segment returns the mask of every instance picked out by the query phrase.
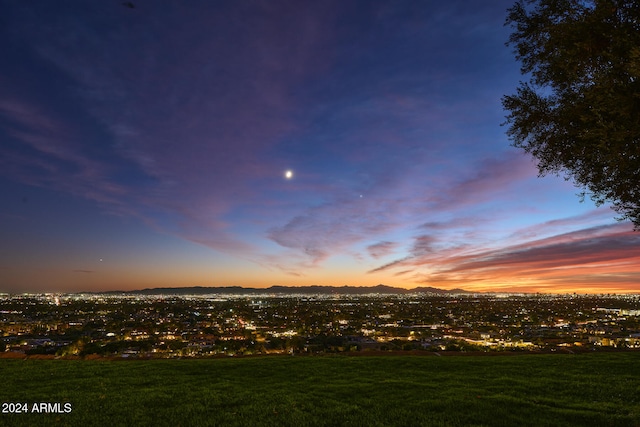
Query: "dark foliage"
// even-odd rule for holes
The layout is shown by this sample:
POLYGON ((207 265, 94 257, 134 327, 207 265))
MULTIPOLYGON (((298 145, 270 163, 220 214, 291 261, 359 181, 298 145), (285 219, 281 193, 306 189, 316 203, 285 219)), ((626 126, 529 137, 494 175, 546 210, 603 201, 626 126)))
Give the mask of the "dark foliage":
POLYGON ((507 111, 508 135, 514 146, 522 148, 536 158, 541 176, 549 173, 562 174, 583 189, 582 196, 588 195, 597 203, 611 202, 622 219, 630 219, 640 229, 640 3, 635 0, 521 0, 508 10, 506 24, 514 29, 507 44, 513 46, 523 74, 529 77, 529 82, 521 82, 515 94, 502 97, 503 106, 507 111))

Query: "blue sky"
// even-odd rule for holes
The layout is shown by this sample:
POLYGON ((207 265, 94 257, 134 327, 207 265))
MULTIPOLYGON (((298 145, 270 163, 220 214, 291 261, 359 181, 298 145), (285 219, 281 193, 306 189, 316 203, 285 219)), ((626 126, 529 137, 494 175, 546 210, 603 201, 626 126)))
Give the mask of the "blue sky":
POLYGON ((0 80, 0 187, 4 199, 0 211, 0 292, 130 289, 158 286, 370 285, 460 287, 471 290, 564 292, 630 292, 639 290, 640 237, 629 223, 615 221, 614 211, 577 198, 578 189, 560 177, 538 178, 534 160, 508 144, 500 97, 512 93, 522 77, 509 47, 504 46, 510 30, 502 25, 512 1, 384 2, 369 1, 159 2, 142 0, 129 9, 119 1, 1 2, 0 53, 4 59, 0 80))

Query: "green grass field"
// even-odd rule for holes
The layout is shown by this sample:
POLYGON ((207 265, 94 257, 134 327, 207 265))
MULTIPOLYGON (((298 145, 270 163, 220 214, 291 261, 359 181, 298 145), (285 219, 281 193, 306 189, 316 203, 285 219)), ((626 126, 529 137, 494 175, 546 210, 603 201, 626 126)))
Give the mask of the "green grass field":
POLYGON ((0 360, 0 402, 27 402, 30 411, 34 402, 71 403, 72 412, 59 414, 51 413, 0 414, 0 424, 20 426, 60 425, 79 426, 456 426, 586 426, 640 426, 640 352, 567 355, 469 356, 461 357, 391 356, 349 357, 344 356, 302 357, 298 356, 186 360, 112 361, 96 360, 0 360))

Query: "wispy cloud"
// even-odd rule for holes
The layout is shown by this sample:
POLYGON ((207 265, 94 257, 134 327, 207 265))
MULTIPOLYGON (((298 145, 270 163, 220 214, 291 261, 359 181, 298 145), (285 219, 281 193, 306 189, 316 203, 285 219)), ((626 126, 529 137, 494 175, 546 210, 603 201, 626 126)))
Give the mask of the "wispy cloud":
POLYGON ((368 246, 367 250, 370 256, 376 259, 387 256, 394 253, 394 252, 399 245, 397 242, 382 241, 368 246))
POLYGON ((6 101, 0 103, 0 111, 11 125, 7 130, 17 144, 4 170, 23 181, 68 192, 100 202, 108 210, 138 217, 157 228, 218 250, 237 252, 248 250, 250 246, 229 233, 224 217, 232 214, 239 200, 253 200, 260 205, 260 185, 250 185, 278 175, 283 166, 265 158, 286 134, 297 126, 292 116, 295 112, 294 88, 325 67, 330 56, 317 55, 332 41, 325 24, 333 20, 329 5, 308 5, 301 7, 256 4, 254 9, 231 4, 222 16, 218 7, 195 8, 169 7, 150 9, 131 24, 105 29, 101 20, 91 24, 81 20, 55 19, 30 33, 30 41, 46 67, 54 66, 75 84, 76 91, 68 96, 81 100, 88 115, 79 120, 66 112, 46 113, 46 107, 6 101), (139 34, 156 34, 160 39, 149 39, 139 34), (104 144, 103 152, 94 152, 97 144, 104 144), (85 142, 99 134, 101 141, 85 142), (172 30, 160 32, 158 26, 172 30))
POLYGON ((97 159, 93 159, 87 152, 82 140, 83 136, 77 134, 69 124, 52 112, 23 100, 6 99, 0 102, 0 116, 3 120, 0 125, 13 144, 5 144, 5 154, 1 159, 6 173, 13 173, 13 178, 38 186, 51 187, 96 201, 115 206, 121 203, 127 192, 126 188, 110 180, 111 167, 97 159))
POLYGON ((41 17, 20 3, 8 10, 7 27, 0 30, 13 55, 0 75, 0 173, 8 179, 82 197, 109 214, 135 219, 154 232, 165 233, 248 261, 275 276, 309 278, 329 264, 370 279, 386 274, 405 284, 424 281, 459 285, 465 281, 488 284, 524 275, 569 283, 569 266, 578 278, 592 273, 621 282, 633 277, 637 238, 617 226, 606 226, 609 210, 559 209, 569 190, 539 180, 531 157, 507 146, 498 94, 519 72, 502 51, 505 29, 500 24, 504 10, 492 4, 434 3, 428 7, 373 2, 363 6, 339 1, 295 2, 199 2, 189 7, 175 3, 135 13, 104 3, 82 3, 76 11, 49 5, 41 17), (283 179, 283 171, 294 169, 293 179, 283 179))
MULTIPOLYGON (((296 250, 312 259, 316 265, 328 258, 331 254, 340 253, 354 244, 374 240, 365 247, 368 254, 376 260, 398 253, 400 259, 422 257, 429 253, 459 251, 463 244, 448 242, 442 233, 452 229, 466 229, 464 237, 469 240, 481 224, 491 221, 481 216, 470 217, 467 210, 469 205, 479 206, 484 202, 492 202, 492 194, 511 191, 522 180, 530 179, 534 171, 522 172, 509 179, 506 172, 512 168, 523 170, 522 164, 529 162, 510 152, 491 160, 485 160, 467 166, 464 177, 457 176, 435 188, 424 184, 433 177, 429 170, 413 168, 394 171, 382 170, 378 176, 375 171, 369 171, 373 183, 364 198, 360 198, 357 192, 352 192, 350 197, 338 197, 291 219, 282 226, 272 228, 268 234, 269 238, 283 247, 296 250), (377 236, 400 231, 412 233, 422 230, 430 230, 428 234, 422 233, 412 239, 410 244, 378 240, 377 236), (425 223, 427 216, 438 220, 425 223), (447 220, 439 220, 444 215, 447 220)), ((377 267, 371 271, 382 271, 387 267, 377 267)))
MULTIPOLYGON (((373 273, 385 271, 394 268, 402 266, 402 267, 406 267, 412 263, 407 262, 414 258, 407 255, 407 257, 401 258, 390 262, 380 266, 368 271, 368 273, 373 273)), ((410 270, 406 270, 398 274, 404 274, 410 270)))
MULTIPOLYGON (((265 236, 283 247, 296 250, 316 264, 353 243, 371 239, 382 232, 412 225, 424 209, 443 210, 451 203, 460 203, 504 181, 502 166, 489 160, 482 173, 441 191, 428 191, 428 207, 418 195, 426 190, 410 182, 435 180, 418 163, 447 147, 447 141, 429 138, 429 153, 423 148, 426 124, 431 132, 448 130, 445 118, 461 106, 413 95, 411 86, 397 84, 414 79, 429 64, 421 62, 403 70, 403 80, 385 63, 375 64, 377 77, 366 81, 378 89, 364 92, 361 85, 350 85, 348 91, 339 88, 310 93, 304 84, 321 81, 332 73, 342 73, 341 54, 352 58, 357 63, 366 60, 356 47, 335 51, 338 3, 311 5, 258 5, 250 9, 231 4, 221 15, 219 8, 187 8, 170 6, 116 19, 123 24, 104 29, 104 21, 88 22, 60 17, 30 32, 30 41, 40 59, 75 83, 76 92, 69 95, 81 100, 87 114, 80 129, 76 118, 64 111, 45 113, 42 108, 6 102, 2 107, 17 125, 12 130, 13 137, 39 154, 26 156, 17 149, 10 169, 28 179, 98 201, 111 212, 139 217, 152 227, 219 250, 249 253, 256 249, 229 230, 227 218, 236 218, 239 205, 261 207, 265 217, 275 216, 274 200, 265 189, 277 188, 273 180, 292 157, 277 158, 280 146, 294 136, 303 139, 299 144, 316 142, 310 136, 317 132, 324 140, 315 144, 357 168, 360 179, 351 185, 355 198, 365 192, 365 200, 346 200, 334 190, 342 187, 310 182, 295 191, 310 191, 326 201, 315 207, 295 210, 291 218, 271 227, 265 236), (98 152, 84 141, 98 134, 104 149, 98 152), (334 122, 330 132, 323 131, 324 117, 334 122), (149 40, 139 34, 155 34, 159 39, 149 40), (310 116, 300 116, 301 106, 310 116), (407 170, 407 158, 414 160, 407 170)), ((358 31, 371 31, 384 14, 393 12, 374 9, 358 31)), ((432 27, 417 23, 431 16, 416 18, 413 32, 432 27)), ((295 143, 288 152, 301 150, 295 143)), ((119 13, 106 9, 100 13, 119 13)))
POLYGON ((532 280, 531 287, 548 285, 577 284, 583 279, 585 286, 600 281, 603 286, 610 283, 633 285, 633 277, 638 275, 637 266, 640 259, 640 234, 633 232, 628 222, 605 226, 599 226, 551 236, 546 238, 522 241, 517 244, 483 250, 475 247, 457 251, 452 249, 446 253, 426 253, 401 259, 374 269, 370 273, 410 267, 419 274, 416 282, 425 283, 477 286, 480 282, 484 287, 512 281, 514 287, 523 281, 532 280), (584 282, 586 276, 591 277, 584 282))
POLYGON ((284 247, 297 250, 309 257, 315 264, 324 260, 332 254, 342 251, 352 244, 362 241, 370 236, 380 234, 392 227, 391 211, 384 211, 384 206, 377 206, 375 201, 364 200, 358 199, 351 201, 340 201, 308 210, 305 215, 297 216, 288 221, 285 225, 272 228, 269 232, 268 237, 275 242, 284 247))

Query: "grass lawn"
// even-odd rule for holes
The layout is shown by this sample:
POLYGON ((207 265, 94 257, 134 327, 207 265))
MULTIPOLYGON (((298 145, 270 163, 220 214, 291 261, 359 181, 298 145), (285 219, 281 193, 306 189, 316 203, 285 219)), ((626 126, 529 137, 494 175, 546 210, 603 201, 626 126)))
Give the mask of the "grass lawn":
POLYGON ((351 357, 342 356, 229 358, 225 359, 123 361, 85 360, 20 360, 0 359, 0 402, 26 402, 30 413, 34 403, 71 403, 71 413, 52 413, 0 414, 0 425, 31 426, 58 425, 81 426, 450 426, 587 426, 640 426, 640 352, 612 353, 458 357, 391 356, 351 357))

